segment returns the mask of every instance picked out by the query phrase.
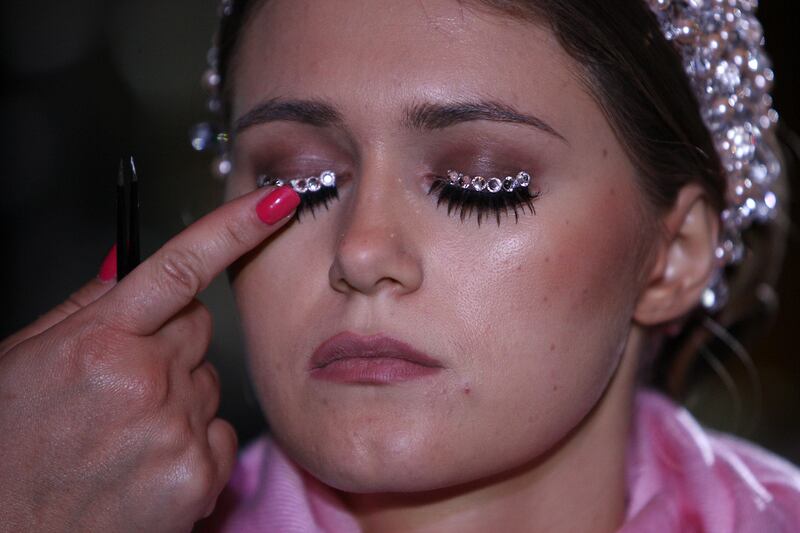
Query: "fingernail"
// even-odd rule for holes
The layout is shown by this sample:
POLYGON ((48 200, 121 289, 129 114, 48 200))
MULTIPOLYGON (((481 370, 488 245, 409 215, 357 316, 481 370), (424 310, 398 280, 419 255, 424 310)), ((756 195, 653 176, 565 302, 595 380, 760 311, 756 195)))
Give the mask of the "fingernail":
POLYGON ((282 220, 293 212, 300 202, 300 197, 292 188, 283 186, 273 191, 267 196, 257 205, 256 210, 259 219, 266 224, 272 225, 282 220))
POLYGON ((103 261, 98 274, 98 278, 103 282, 109 282, 116 279, 117 269, 117 249, 115 244, 111 249, 103 261))

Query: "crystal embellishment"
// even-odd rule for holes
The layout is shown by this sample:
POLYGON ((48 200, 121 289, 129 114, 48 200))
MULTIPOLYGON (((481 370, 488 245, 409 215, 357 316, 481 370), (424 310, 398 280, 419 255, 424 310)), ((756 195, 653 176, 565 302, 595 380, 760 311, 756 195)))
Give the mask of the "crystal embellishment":
MULTIPOLYGON (((764 49, 763 29, 755 14, 758 2, 754 0, 647 0, 666 39, 672 41, 682 58, 684 69, 699 105, 701 117, 710 133, 727 175, 727 205, 721 215, 722 228, 720 244, 715 252, 720 268, 742 261, 746 254, 740 235, 754 223, 768 223, 777 215, 778 201, 775 189, 781 172, 773 129, 778 119, 769 92, 775 77, 764 49)), ((719 275, 703 297, 703 306, 713 311, 723 307, 725 298, 724 276, 719 275)))
POLYGON ((516 177, 510 176, 503 178, 495 177, 487 178, 483 176, 476 176, 472 177, 454 170, 449 170, 444 181, 453 186, 471 190, 478 192, 499 193, 504 191, 510 193, 520 188, 525 188, 529 186, 531 179, 530 174, 524 171, 519 172, 516 177))
POLYGON ((317 192, 325 188, 331 188, 336 186, 336 174, 332 171, 324 171, 318 176, 312 176, 307 178, 293 179, 288 181, 278 178, 271 178, 265 175, 259 176, 257 183, 258 187, 273 186, 279 187, 287 185, 291 186, 294 190, 300 194, 317 192))

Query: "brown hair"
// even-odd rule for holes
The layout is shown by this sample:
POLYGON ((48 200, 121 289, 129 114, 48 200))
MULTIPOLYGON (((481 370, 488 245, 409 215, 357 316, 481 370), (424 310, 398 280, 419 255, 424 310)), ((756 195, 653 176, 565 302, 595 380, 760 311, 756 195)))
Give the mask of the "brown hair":
MULTIPOLYGON (((664 37, 645 0, 460 0, 470 7, 546 26, 553 32, 566 52, 582 67, 582 80, 601 108, 638 171, 640 186, 651 205, 659 210, 672 206, 681 188, 688 183, 698 183, 704 188, 713 206, 721 211, 725 204, 726 177, 708 131, 703 122, 677 50, 664 37)), ((740 337, 748 337, 748 327, 763 324, 765 296, 777 277, 785 242, 785 223, 752 229, 745 238, 750 251, 741 265, 729 273, 730 301, 713 323, 732 330, 740 337)), ((707 327, 711 318, 699 308, 686 319, 681 332, 664 343, 649 380, 677 397, 682 396, 688 386, 693 363, 699 350, 715 339, 713 332, 707 327)), ((231 15, 224 20, 220 33, 220 71, 222 78, 223 112, 228 120, 231 84, 227 83, 242 30, 251 12, 266 0, 241 0, 235 3, 231 15)))

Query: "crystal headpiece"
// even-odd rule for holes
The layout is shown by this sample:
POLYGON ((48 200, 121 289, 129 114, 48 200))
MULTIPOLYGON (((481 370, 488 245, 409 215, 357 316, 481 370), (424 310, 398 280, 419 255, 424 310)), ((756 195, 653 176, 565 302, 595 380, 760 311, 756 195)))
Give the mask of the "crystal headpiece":
MULTIPOLYGON (((741 234, 755 222, 764 223, 773 219, 777 212, 776 188, 781 166, 772 130, 778 120, 778 114, 772 107, 771 88, 774 76, 764 49, 763 30, 755 15, 758 0, 645 0, 655 15, 665 38, 674 44, 682 59, 684 69, 696 98, 701 116, 710 134, 727 176, 726 206, 721 215, 722 230, 720 243, 716 250, 719 268, 714 281, 704 294, 702 304, 713 312, 724 306, 727 291, 722 273, 725 266, 739 263, 745 255, 741 234)), ((193 128, 191 143, 196 150, 215 149, 219 155, 214 164, 215 174, 223 177, 232 169, 226 155, 228 138, 224 130, 209 123, 202 123, 193 128)), ((214 44, 208 55, 208 69, 203 76, 203 84, 210 93, 209 110, 216 113, 221 111, 218 39, 215 35, 214 44)), ((219 16, 224 19, 233 13, 236 0, 221 0, 219 16)))
MULTIPOLYGON (((776 216, 777 197, 775 190, 782 169, 771 132, 778 120, 778 114, 772 107, 771 88, 774 76, 764 49, 763 29, 755 16, 758 0, 648 0, 666 39, 674 43, 681 56, 684 68, 698 103, 701 116, 710 133, 727 177, 726 206, 721 215, 722 228, 721 240, 716 252, 720 268, 740 262, 745 254, 741 233, 755 222, 768 222, 776 216)), ((724 305, 727 291, 720 273, 703 296, 703 305, 714 312, 724 305)))

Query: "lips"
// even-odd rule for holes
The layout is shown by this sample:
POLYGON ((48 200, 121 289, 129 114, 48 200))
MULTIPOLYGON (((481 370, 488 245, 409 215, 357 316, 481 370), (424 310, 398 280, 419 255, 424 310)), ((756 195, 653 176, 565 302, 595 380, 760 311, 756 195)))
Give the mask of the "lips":
POLYGON ((336 382, 370 384, 385 384, 419 378, 433 374, 445 368, 440 362, 400 341, 384 335, 363 336, 348 332, 343 332, 325 341, 314 352, 309 362, 309 371, 313 377, 336 382))

